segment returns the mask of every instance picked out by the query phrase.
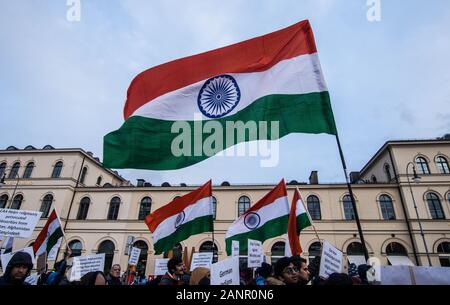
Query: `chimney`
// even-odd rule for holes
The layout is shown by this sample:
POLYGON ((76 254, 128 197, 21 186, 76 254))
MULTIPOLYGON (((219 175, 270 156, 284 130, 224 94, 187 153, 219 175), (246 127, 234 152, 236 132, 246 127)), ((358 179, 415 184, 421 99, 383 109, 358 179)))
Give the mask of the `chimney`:
POLYGON ((318 172, 316 171, 312 171, 309 178, 309 183, 313 185, 315 185, 319 184, 318 177, 318 172))
POLYGON ((359 180, 360 176, 360 172, 359 171, 355 171, 350 173, 350 181, 352 184, 356 184, 359 180))
POLYGON ((145 180, 143 179, 137 179, 137 187, 143 187, 145 182, 145 180))

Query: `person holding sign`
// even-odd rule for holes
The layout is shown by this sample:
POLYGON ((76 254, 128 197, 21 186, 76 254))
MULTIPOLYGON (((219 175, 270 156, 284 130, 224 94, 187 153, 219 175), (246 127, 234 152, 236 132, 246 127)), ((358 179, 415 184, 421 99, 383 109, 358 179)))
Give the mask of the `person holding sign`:
POLYGON ((30 285, 24 281, 30 274, 33 267, 32 259, 29 253, 23 252, 16 252, 12 257, 8 263, 5 269, 4 275, 0 279, 0 285, 30 285))

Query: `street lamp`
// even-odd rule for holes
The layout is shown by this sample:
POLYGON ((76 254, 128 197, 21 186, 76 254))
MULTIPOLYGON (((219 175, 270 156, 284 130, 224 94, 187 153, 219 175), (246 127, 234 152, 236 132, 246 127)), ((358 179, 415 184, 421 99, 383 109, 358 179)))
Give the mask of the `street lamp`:
POLYGON ((413 173, 413 180, 415 183, 419 183, 421 179, 421 177, 417 175, 417 174, 414 163, 410 161, 407 165, 406 169, 406 173, 409 187, 411 194, 412 199, 418 222, 420 230, 420 233, 422 237, 427 257, 429 265, 429 266, 433 266, 432 265, 427 245, 424 234, 417 207, 413 193, 411 184, 409 176, 409 169, 410 165, 412 165, 413 173))

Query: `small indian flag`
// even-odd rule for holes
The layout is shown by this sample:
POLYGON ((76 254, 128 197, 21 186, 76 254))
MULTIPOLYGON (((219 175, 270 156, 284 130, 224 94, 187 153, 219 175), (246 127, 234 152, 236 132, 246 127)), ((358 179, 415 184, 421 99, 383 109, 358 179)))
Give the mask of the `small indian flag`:
POLYGON ((53 210, 50 215, 44 227, 41 231, 33 245, 33 249, 36 257, 39 256, 45 252, 48 254, 51 250, 57 243, 60 237, 64 236, 60 220, 55 210, 53 210))
POLYGON ((226 247, 227 255, 231 255, 232 251, 232 240, 239 241, 240 253, 246 253, 248 246, 248 239, 257 240, 263 242, 270 238, 285 234, 287 230, 288 219, 289 215, 289 207, 285 182, 284 178, 277 186, 243 214, 231 225, 226 234, 226 247))
POLYGON ((183 196, 176 199, 164 206, 158 209, 146 217, 145 222, 152 233, 155 253, 157 255, 172 249, 175 244, 188 238, 192 235, 212 231, 213 227, 212 189, 211 180, 197 189, 183 196))
POLYGON ((278 31, 218 49, 168 62, 149 69, 136 76, 129 86, 124 111, 125 121, 122 126, 104 137, 104 166, 112 168, 136 168, 158 170, 178 169, 198 163, 240 142, 258 140, 276 140, 291 133, 337 134, 327 86, 324 80, 313 34, 309 21, 305 20, 278 31), (207 124, 214 127, 215 133, 205 131, 207 124), (245 128, 254 126, 249 136, 245 136, 245 128))
POLYGON ((304 205, 298 189, 295 189, 294 195, 292 203, 289 217, 288 228, 288 233, 287 240, 285 246, 285 256, 300 255, 302 252, 302 250, 299 238, 299 234, 303 229, 312 225, 312 221, 307 210, 304 205))

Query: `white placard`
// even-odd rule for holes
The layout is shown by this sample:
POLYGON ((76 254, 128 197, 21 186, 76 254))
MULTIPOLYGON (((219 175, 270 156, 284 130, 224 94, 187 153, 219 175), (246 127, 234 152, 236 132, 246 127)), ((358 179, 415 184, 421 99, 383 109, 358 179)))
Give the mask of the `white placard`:
POLYGON ((201 252, 199 253, 194 253, 192 257, 192 263, 191 261, 190 271, 192 272, 195 268, 200 267, 204 267, 210 269, 211 267, 212 262, 213 258, 213 252, 201 252))
POLYGON ((167 266, 169 259, 155 259, 155 270, 154 275, 158 276, 159 275, 165 275, 168 270, 168 266, 167 266))
POLYGON ((141 249, 134 247, 132 247, 132 249, 130 253, 129 261, 129 265, 133 265, 136 266, 138 262, 141 251, 141 249))
POLYGON ((233 240, 232 241, 232 257, 236 257, 236 256, 238 257, 240 253, 239 254, 240 250, 239 241, 233 240))
POLYGON ((97 271, 104 271, 105 256, 105 252, 101 254, 92 255, 86 256, 78 256, 73 258, 73 262, 70 277, 70 281, 77 281, 81 279, 81 277, 87 273, 97 271))
POLYGON ((324 240, 320 264, 319 276, 326 279, 333 273, 341 273, 343 265, 342 263, 343 259, 343 253, 335 247, 328 242, 324 240))
POLYGON ((57 242, 54 246, 50 251, 48 254, 47 259, 49 261, 55 261, 56 259, 56 255, 61 245, 63 237, 60 237, 57 242))
POLYGON ((35 227, 41 216, 42 212, 34 211, 21 210, 11 209, 0 209, 0 235, 5 236, 23 238, 29 238, 32 234, 35 228, 35 227))
POLYGON ((239 257, 233 257, 228 259, 227 259, 211 265, 211 285, 240 285, 239 268, 239 257))
POLYGON ((263 261, 263 257, 262 242, 260 241, 248 239, 248 268, 261 267, 263 261))
POLYGON ((36 262, 35 259, 33 248, 34 247, 28 247, 26 248, 20 249, 16 251, 8 253, 2 253, 1 258, 2 266, 3 270, 6 270, 6 268, 10 260, 16 252, 25 252, 31 255, 33 266, 34 266, 36 262))

